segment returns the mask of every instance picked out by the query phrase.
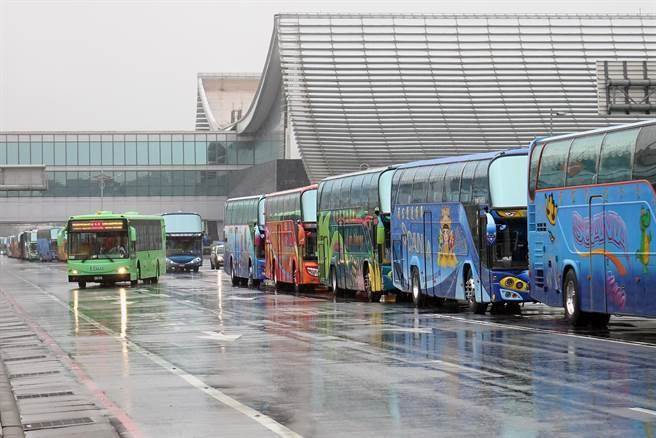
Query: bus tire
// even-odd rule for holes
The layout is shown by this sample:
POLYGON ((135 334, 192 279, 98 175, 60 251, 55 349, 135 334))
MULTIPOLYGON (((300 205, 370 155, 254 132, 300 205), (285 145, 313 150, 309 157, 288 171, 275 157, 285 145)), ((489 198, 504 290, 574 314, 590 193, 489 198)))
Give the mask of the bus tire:
POLYGON ((86 289, 86 281, 78 281, 78 285, 79 289, 86 289))
POLYGON ((294 294, 297 295, 301 293, 302 291, 302 287, 298 282, 298 277, 295 263, 293 263, 292 266, 292 286, 294 294))
POLYGON ((231 283, 233 287, 234 287, 238 286, 239 282, 239 279, 236 277, 234 267, 232 260, 230 265, 231 267, 231 283))
POLYGON ((422 293, 420 283, 418 270, 413 266, 411 276, 411 290, 412 300, 415 307, 419 308, 425 306, 425 298, 422 293))
POLYGON ((575 327, 579 327, 587 324, 589 319, 587 313, 581 310, 579 287, 576 274, 573 269, 568 269, 565 275, 563 290, 563 305, 565 309, 565 317, 571 326, 575 327))
POLYGON ((369 273, 368 265, 363 266, 363 283, 364 289, 366 296, 368 302, 375 302, 380 300, 380 294, 376 293, 372 291, 370 272, 369 273))
POLYGON ((153 284, 157 284, 159 279, 160 273, 159 263, 157 263, 156 273, 155 277, 151 278, 151 283, 153 284))
POLYGON ((476 301, 476 287, 471 268, 469 266, 465 266, 465 272, 464 281, 465 297, 468 303, 469 309, 475 314, 485 314, 487 310, 488 304, 486 303, 480 303, 476 301))
POLYGON ((193 268, 193 271, 196 273, 200 272, 199 271, 199 267, 197 266, 193 268))
POLYGON ((336 269, 334 265, 331 265, 330 270, 330 284, 332 291, 335 295, 338 295, 340 291, 337 280, 336 269))

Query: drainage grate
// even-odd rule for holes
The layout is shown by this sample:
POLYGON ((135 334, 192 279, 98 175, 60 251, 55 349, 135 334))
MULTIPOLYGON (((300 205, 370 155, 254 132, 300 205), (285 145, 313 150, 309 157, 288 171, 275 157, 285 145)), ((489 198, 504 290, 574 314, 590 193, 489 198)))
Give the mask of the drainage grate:
POLYGON ((48 393, 32 394, 18 395, 17 394, 16 399, 25 399, 44 398, 49 397, 64 396, 73 395, 75 394, 71 391, 62 391, 58 392, 52 392, 48 393))
POLYGON ((44 359, 47 357, 44 355, 39 355, 35 356, 28 356, 22 357, 8 358, 4 359, 4 362, 17 361, 27 360, 38 359, 44 359))
POLYGON ((94 424, 94 420, 88 417, 81 417, 79 418, 75 418, 60 420, 52 421, 34 422, 23 425, 24 430, 28 431, 57 428, 90 424, 94 424))
POLYGON ((52 371, 33 372, 27 373, 21 373, 13 374, 9 375, 9 379, 21 378, 26 377, 38 376, 47 375, 59 374, 61 372, 59 371, 54 370, 52 371))

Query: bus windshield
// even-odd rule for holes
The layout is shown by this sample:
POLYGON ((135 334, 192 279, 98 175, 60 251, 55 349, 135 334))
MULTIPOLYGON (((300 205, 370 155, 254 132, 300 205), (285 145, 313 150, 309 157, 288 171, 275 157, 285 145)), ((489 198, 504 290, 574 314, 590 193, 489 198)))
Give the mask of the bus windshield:
POLYGON ((124 258, 128 258, 128 236, 126 231, 110 231, 106 232, 73 232, 69 234, 70 248, 69 258, 82 260, 91 259, 105 259, 124 258))
POLYGON ((308 191, 303 192, 301 200, 302 208, 302 220, 305 222, 317 222, 317 189, 307 190, 308 191))
POLYGON ((511 218, 497 219, 496 224, 497 228, 496 241, 493 252, 493 258, 492 262, 493 268, 502 269, 526 269, 528 265, 528 260, 527 227, 526 217, 511 218))
POLYGON ((528 178, 527 171, 527 155, 515 155, 513 156, 502 156, 492 161, 489 170, 489 179, 492 208, 502 208, 527 207, 527 182, 528 178))
POLYGON ((385 214, 391 213, 391 202, 392 182, 393 170, 387 170, 381 174, 379 178, 379 192, 381 213, 385 214))
POLYGON ((174 236, 176 237, 168 236, 166 243, 166 256, 193 255, 200 255, 202 250, 202 238, 199 236, 195 237, 191 236, 174 236))

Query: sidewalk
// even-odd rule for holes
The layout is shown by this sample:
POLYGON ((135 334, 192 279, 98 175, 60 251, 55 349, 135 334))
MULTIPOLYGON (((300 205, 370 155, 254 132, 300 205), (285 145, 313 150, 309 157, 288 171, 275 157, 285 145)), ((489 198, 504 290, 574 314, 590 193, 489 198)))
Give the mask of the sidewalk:
POLYGON ((25 436, 24 432, 29 432, 29 437, 114 438, 128 434, 118 433, 113 424, 121 424, 110 419, 107 412, 97 406, 92 395, 87 388, 76 380, 70 370, 66 368, 53 352, 23 320, 4 295, 0 293, 0 406, 1 438, 19 438, 25 436))

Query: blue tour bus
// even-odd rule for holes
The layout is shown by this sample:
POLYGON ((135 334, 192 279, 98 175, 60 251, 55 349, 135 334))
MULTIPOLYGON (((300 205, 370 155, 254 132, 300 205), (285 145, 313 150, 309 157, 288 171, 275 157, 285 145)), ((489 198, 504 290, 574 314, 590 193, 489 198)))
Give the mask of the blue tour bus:
POLYGON ((402 292, 411 293, 415 306, 423 305, 426 296, 465 301, 475 313, 485 313, 490 302, 494 312, 519 312, 521 303, 530 300, 528 290, 528 254, 526 228, 526 199, 527 149, 512 150, 413 162, 399 166, 392 179, 392 221, 391 230, 394 286, 402 292))
POLYGON ((225 240, 224 255, 224 271, 231 276, 231 283, 235 286, 239 284, 246 285, 250 288, 257 288, 265 279, 265 197, 260 195, 228 199, 225 204, 224 223, 224 236, 225 240))
POLYGON ((198 272, 202 265, 203 255, 203 225, 201 216, 196 213, 181 212, 163 214, 166 230, 166 268, 167 272, 180 271, 191 271, 198 272))
POLYGON ((607 326, 610 314, 656 316, 656 302, 651 295, 656 285, 656 258, 651 246, 654 222, 656 171, 656 120, 537 140, 531 148, 528 189, 528 234, 532 297, 550 306, 564 307, 566 318, 575 326, 590 324, 598 326, 607 326))

